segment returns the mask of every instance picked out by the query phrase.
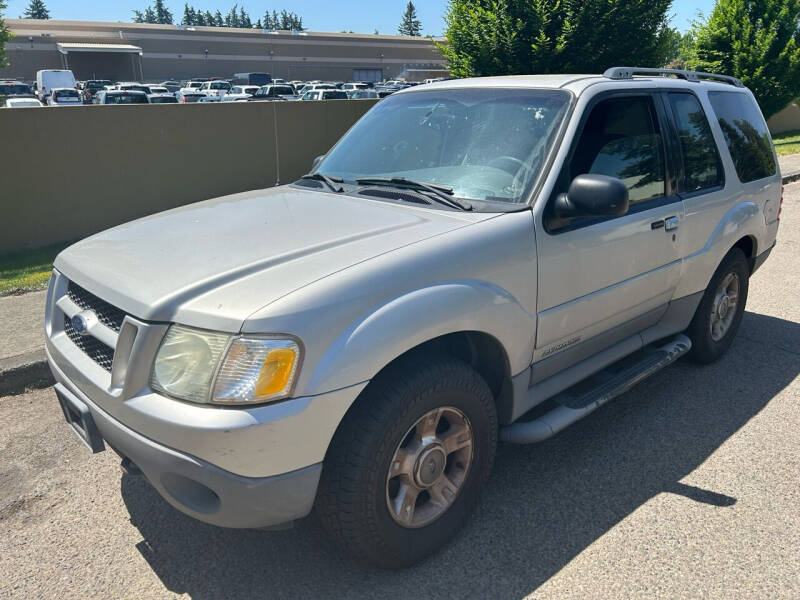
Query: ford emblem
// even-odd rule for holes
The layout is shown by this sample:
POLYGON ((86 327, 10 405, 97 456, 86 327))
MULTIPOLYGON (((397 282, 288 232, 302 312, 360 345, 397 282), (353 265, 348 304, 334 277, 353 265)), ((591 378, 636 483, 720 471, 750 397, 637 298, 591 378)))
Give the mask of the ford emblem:
POLYGON ((82 314, 77 314, 71 319, 71 323, 73 328, 78 334, 83 336, 88 335, 88 331, 89 325, 88 319, 82 314))

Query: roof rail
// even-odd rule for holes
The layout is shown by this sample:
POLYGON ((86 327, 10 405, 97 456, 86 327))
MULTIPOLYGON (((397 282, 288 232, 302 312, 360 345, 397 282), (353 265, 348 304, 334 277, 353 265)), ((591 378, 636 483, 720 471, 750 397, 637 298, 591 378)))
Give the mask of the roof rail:
POLYGON ((692 82, 698 82, 702 79, 707 79, 720 81, 728 83, 737 87, 745 87, 741 80, 735 77, 718 74, 677 69, 659 68, 623 67, 613 67, 606 70, 603 75, 604 77, 617 80, 632 79, 634 75, 653 75, 666 76, 671 75, 692 82))

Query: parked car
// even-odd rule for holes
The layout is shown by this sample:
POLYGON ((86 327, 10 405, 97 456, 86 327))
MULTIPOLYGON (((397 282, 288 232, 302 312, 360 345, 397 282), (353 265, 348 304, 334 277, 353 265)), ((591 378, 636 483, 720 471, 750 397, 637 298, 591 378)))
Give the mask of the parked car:
POLYGON ((260 89, 259 86, 233 86, 229 92, 223 96, 222 101, 226 102, 239 101, 246 101, 254 95, 260 89))
POLYGON ((353 82, 349 83, 343 83, 339 89, 346 91, 363 90, 369 89, 369 85, 365 83, 360 83, 353 82))
POLYGON ((84 103, 92 103, 94 97, 97 92, 106 88, 106 86, 112 85, 111 80, 88 80, 79 85, 82 95, 82 99, 84 103))
POLYGON ((13 97, 5 99, 4 106, 7 108, 40 107, 44 106, 37 98, 33 97, 13 97))
POLYGON ((216 80, 218 81, 211 81, 203 83, 199 90, 202 93, 207 96, 212 96, 221 99, 225 94, 231 90, 232 86, 230 82, 216 80))
POLYGON ((205 81, 199 81, 192 80, 185 82, 182 86, 178 91, 182 92, 185 91, 190 92, 194 92, 199 91, 205 81))
POLYGON ((148 96, 144 92, 137 90, 101 90, 94 96, 94 103, 102 105, 119 105, 142 104, 149 103, 148 96))
POLYGON ((173 94, 182 88, 181 83, 177 81, 168 80, 160 83, 159 86, 166 87, 169 92, 173 94))
POLYGON ((36 78, 36 92, 39 100, 46 104, 51 92, 54 88, 75 88, 76 81, 71 70, 63 70, 45 69, 37 71, 36 78))
POLYGON ((262 101, 295 99, 294 90, 290 85, 266 85, 258 89, 252 97, 247 100, 250 101, 262 101))
POLYGON ((29 85, 21 81, 10 79, 6 79, 4 80, 0 80, 0 96, 11 97, 20 96, 29 97, 33 95, 31 88, 29 85))
POLYGON ((300 96, 304 95, 306 92, 320 90, 332 90, 337 89, 333 85, 325 83, 310 83, 296 90, 296 94, 300 96))
MULTIPOLYGON (((782 199, 781 177, 767 127, 752 93, 736 78, 683 71, 623 67, 593 76, 558 75, 463 79, 403 90, 376 104, 296 183, 219 198, 136 220, 73 245, 56 258, 45 307, 46 349, 64 416, 94 453, 109 445, 179 511, 211 524, 242 528, 270 526, 306 516, 314 507, 323 525, 350 553, 383 567, 408 566, 437 550, 463 526, 491 472, 497 440, 530 444, 552 436, 684 355, 706 364, 721 358, 732 344, 744 313, 750 279, 775 245, 782 199)), ((679 371, 663 383, 681 386, 679 371)))
POLYGON ((196 90, 191 90, 183 89, 178 92, 175 95, 179 103, 197 103, 202 99, 207 97, 206 95, 196 90))
POLYGON ((47 98, 47 105, 52 106, 78 106, 83 104, 81 97, 77 89, 73 88, 51 88, 50 93, 47 98))
POLYGON ((379 97, 378 92, 373 90, 365 89, 354 89, 346 92, 349 99, 378 99, 379 97))
POLYGON ((333 90, 320 89, 320 90, 306 92, 302 95, 301 100, 305 101, 328 100, 348 99, 348 95, 347 92, 333 89, 333 90))
POLYGON ((143 93, 147 95, 153 93, 149 86, 136 82, 120 82, 114 86, 114 89, 124 91, 138 91, 143 93))
POLYGON ((150 104, 164 104, 179 103, 175 95, 168 93, 161 93, 159 94, 152 94, 147 96, 148 100, 150 104))

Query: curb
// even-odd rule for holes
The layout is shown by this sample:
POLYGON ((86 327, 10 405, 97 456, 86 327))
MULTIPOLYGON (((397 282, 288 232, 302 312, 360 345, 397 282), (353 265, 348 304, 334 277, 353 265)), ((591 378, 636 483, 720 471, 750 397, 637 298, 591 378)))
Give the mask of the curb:
POLYGON ((0 358, 0 397, 20 394, 29 389, 33 389, 47 387, 53 384, 54 380, 47 364, 44 349, 8 358, 0 358))
POLYGON ((786 185, 786 184, 794 182, 800 179, 800 171, 796 171, 782 176, 782 184, 786 185))

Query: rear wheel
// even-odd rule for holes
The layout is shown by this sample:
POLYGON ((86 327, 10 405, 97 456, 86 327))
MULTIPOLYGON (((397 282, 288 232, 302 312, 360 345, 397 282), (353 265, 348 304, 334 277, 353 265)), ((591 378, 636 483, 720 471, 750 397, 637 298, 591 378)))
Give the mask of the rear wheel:
POLYGON ((494 401, 487 384, 469 365, 452 358, 415 357, 394 364, 374 380, 348 414, 336 434, 324 463, 316 505, 316 511, 325 529, 347 549, 363 560, 382 567, 395 568, 411 565, 438 549, 454 536, 476 504, 480 489, 490 473, 496 447, 497 425, 494 401))
POLYGON ((747 298, 749 281, 749 265, 743 252, 738 248, 733 248, 725 257, 712 278, 705 292, 687 332, 692 342, 692 348, 689 356, 698 363, 706 364, 715 361, 725 353, 733 342, 742 318, 747 298))

